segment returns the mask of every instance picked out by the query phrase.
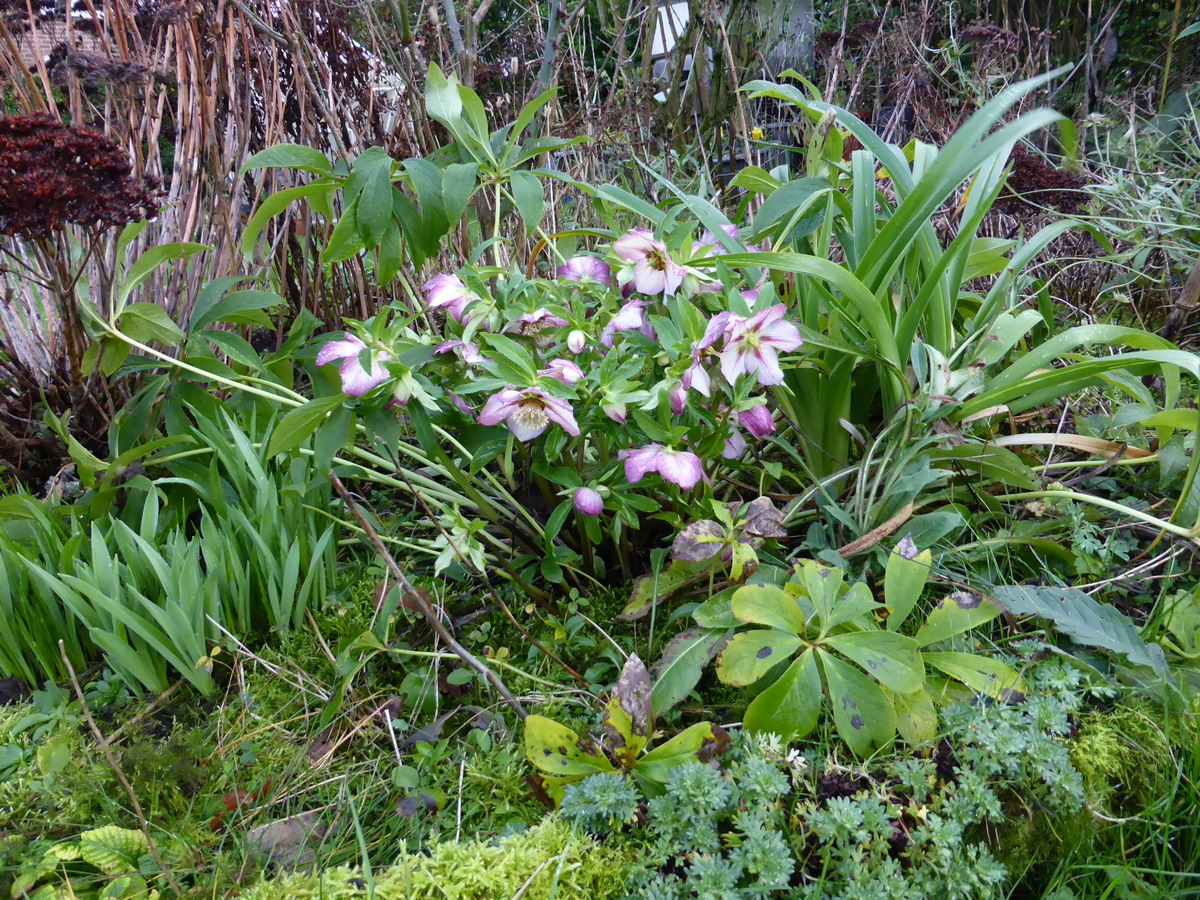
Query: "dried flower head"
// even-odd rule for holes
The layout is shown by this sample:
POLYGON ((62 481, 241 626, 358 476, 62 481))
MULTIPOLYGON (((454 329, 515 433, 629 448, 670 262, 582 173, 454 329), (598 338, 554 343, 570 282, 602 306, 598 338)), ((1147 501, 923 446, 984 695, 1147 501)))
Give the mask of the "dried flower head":
POLYGON ((0 195, 0 234, 27 238, 47 234, 69 223, 97 229, 119 226, 156 214, 158 207, 158 186, 145 179, 133 177, 131 161, 117 144, 94 129, 63 125, 57 118, 47 115, 0 117, 0 180, 6 188, 0 195))

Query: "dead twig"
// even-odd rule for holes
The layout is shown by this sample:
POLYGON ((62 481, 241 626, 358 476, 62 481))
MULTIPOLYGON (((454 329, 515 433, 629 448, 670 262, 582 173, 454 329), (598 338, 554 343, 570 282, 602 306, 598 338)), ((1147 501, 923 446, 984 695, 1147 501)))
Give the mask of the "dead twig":
POLYGON ((146 840, 149 851, 175 896, 181 896, 181 889, 166 864, 150 832, 148 822, 133 787, 124 774, 111 750, 110 743, 104 736, 91 713, 78 678, 66 650, 64 641, 58 640, 60 655, 66 667, 73 688, 89 727, 104 757, 128 796, 142 832, 146 840))

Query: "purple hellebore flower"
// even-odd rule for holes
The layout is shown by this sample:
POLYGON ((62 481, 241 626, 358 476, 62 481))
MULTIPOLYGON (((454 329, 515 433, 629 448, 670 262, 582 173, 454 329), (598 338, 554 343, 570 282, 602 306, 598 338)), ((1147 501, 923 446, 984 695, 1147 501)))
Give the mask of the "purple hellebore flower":
MULTIPOLYGON (((712 256, 725 254, 727 252, 725 248, 711 230, 707 229, 701 233, 693 250, 694 255, 698 256, 708 250, 712 256)), ((731 224, 721 225, 721 230, 729 237, 738 240, 738 226, 731 224)))
POLYGON ((738 419, 740 423, 756 440, 760 440, 773 433, 777 429, 774 417, 770 410, 763 404, 738 413, 738 419))
POLYGON ((469 364, 475 364, 491 361, 481 355, 477 344, 456 339, 442 341, 434 350, 435 354, 444 354, 459 349, 463 361, 469 364))
POLYGON ((533 312, 522 315, 504 327, 503 332, 517 331, 523 335, 535 335, 552 327, 566 327, 569 323, 564 319, 551 313, 544 308, 539 308, 533 312))
POLYGON ((803 344, 798 330, 794 325, 782 320, 787 308, 784 304, 778 304, 749 317, 731 316, 728 325, 726 340, 720 355, 722 374, 732 386, 739 374, 756 374, 760 385, 777 385, 783 382, 783 373, 778 360, 778 353, 795 350, 803 344))
POLYGON ((726 439, 722 452, 722 457, 728 460, 738 459, 744 455, 747 445, 744 437, 739 429, 736 425, 732 427, 730 437, 726 439))
POLYGON ((445 307, 455 320, 461 322, 467 305, 477 298, 467 288, 457 275, 443 273, 433 277, 420 288, 426 294, 426 305, 430 310, 445 307))
POLYGON ((466 415, 471 416, 475 416, 475 410, 465 402, 461 396, 453 392, 446 392, 457 409, 466 415))
POLYGON ((528 441, 538 436, 553 422, 559 425, 570 435, 578 436, 580 432, 571 407, 567 401, 550 395, 538 388, 517 389, 508 387, 488 399, 476 420, 481 425, 490 426, 506 423, 511 432, 521 441, 528 441))
POLYGON ((627 424, 627 405, 625 402, 613 401, 606 401, 602 406, 602 411, 612 420, 617 422, 622 425, 627 424))
POLYGON ((634 300, 626 303, 619 309, 602 331, 600 342, 604 347, 611 348, 614 342, 613 337, 614 333, 632 330, 638 330, 648 337, 654 340, 655 335, 645 316, 644 309, 648 302, 634 300))
POLYGON ((695 389, 706 398, 711 395, 711 379, 703 364, 706 353, 726 330, 731 313, 724 311, 713 316, 707 325, 701 341, 691 344, 692 363, 681 377, 681 386, 688 391, 695 389))
POLYGON ((633 229, 614 242, 613 249, 618 256, 630 264, 619 273, 618 280, 623 284, 631 284, 634 290, 647 295, 664 294, 671 297, 682 283, 686 270, 672 259, 665 244, 654 239, 652 233, 643 229, 633 229))
POLYGON ((681 415, 686 408, 687 404, 688 388, 681 382, 671 388, 668 392, 671 407, 673 415, 677 416, 681 415))
POLYGON ((689 490, 705 477, 700 459, 694 453, 672 449, 657 443, 653 443, 633 450, 622 450, 618 452, 618 458, 624 460, 626 480, 631 483, 639 482, 647 473, 656 472, 666 480, 675 483, 685 490, 689 490))
POLYGON ((572 331, 568 334, 567 341, 568 349, 574 354, 579 354, 585 349, 587 342, 587 335, 582 331, 577 329, 572 331))
POLYGON ((558 267, 556 271, 557 279, 576 282, 594 282, 610 288, 613 280, 610 266, 597 257, 583 255, 571 258, 563 265, 558 267))
POLYGON ((326 343, 319 352, 316 359, 316 366, 323 366, 339 359, 343 361, 339 369, 343 393, 352 397, 361 397, 388 378, 388 371, 380 364, 380 360, 389 358, 386 353, 376 351, 371 353, 371 368, 369 372, 361 365, 360 356, 367 347, 360 339, 347 332, 343 340, 326 343))
POLYGON ((597 516, 604 510, 604 501, 599 493, 588 487, 580 487, 575 492, 573 500, 574 509, 585 515, 592 516, 597 516))
POLYGON ((539 371, 539 375, 554 378, 568 385, 575 385, 584 377, 581 368, 573 361, 562 359, 555 359, 550 361, 545 369, 539 371))

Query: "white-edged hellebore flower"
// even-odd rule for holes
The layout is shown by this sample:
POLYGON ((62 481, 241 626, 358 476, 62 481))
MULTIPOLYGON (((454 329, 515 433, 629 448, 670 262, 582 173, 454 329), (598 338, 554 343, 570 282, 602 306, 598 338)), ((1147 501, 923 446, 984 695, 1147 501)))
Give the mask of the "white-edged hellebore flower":
POLYGON ((672 297, 688 271, 672 259, 665 244, 655 239, 652 233, 643 229, 634 229, 617 239, 613 244, 613 251, 628 264, 618 272, 617 280, 623 286, 631 285, 635 291, 648 295, 662 294, 672 297))
POLYGON ((776 425, 774 417, 770 410, 764 405, 759 405, 738 413, 738 419, 741 425, 757 440, 761 440, 776 431, 776 425))
POLYGON ((352 397, 361 397, 387 379, 389 371, 380 363, 391 358, 386 352, 377 350, 370 353, 370 371, 366 370, 360 362, 360 356, 368 348, 358 337, 346 332, 343 340, 329 342, 322 347, 317 356, 316 366, 324 366, 336 360, 343 360, 339 369, 342 385, 342 393, 352 397))
POLYGON ((567 342, 567 346, 571 353, 575 354, 579 354, 586 348, 587 342, 587 336, 583 331, 576 329, 568 333, 567 342))
POLYGON ((639 482, 644 476, 651 472, 658 472, 665 480, 675 483, 685 490, 689 490, 705 477, 700 459, 693 453, 665 447, 657 442, 632 450, 620 450, 617 457, 624 461, 626 478, 629 483, 639 482))
POLYGON ((539 371, 538 375, 554 378, 568 385, 575 385, 584 377, 584 373, 576 363, 570 360, 560 359, 554 359, 549 362, 546 368, 539 371))
POLYGON ((508 387, 488 399, 476 420, 481 425, 490 426, 505 423, 513 434, 521 441, 531 440, 544 432, 551 422, 556 423, 572 436, 578 436, 580 432, 571 407, 566 400, 554 397, 539 388, 516 389, 508 387))
POLYGON ((576 490, 573 499, 573 504, 576 511, 589 516, 598 516, 604 509, 604 501, 600 494, 592 488, 586 487, 581 487, 576 490))
POLYGON ((434 276, 420 288, 425 293, 426 305, 429 310, 445 307, 450 315, 457 321, 462 322, 466 308, 472 302, 479 298, 470 291, 457 275, 444 273, 434 276))
POLYGON ((557 267, 556 276, 560 280, 584 283, 592 282, 611 288, 612 280, 611 267, 598 257, 584 255, 571 258, 564 265, 557 267))
POLYGON ((777 385, 783 383, 783 373, 778 360, 778 353, 796 350, 803 343, 796 326, 782 319, 787 310, 785 304, 778 304, 748 317, 731 315, 728 323, 727 334, 720 356, 722 374, 732 386, 740 374, 756 375, 759 385, 777 385))

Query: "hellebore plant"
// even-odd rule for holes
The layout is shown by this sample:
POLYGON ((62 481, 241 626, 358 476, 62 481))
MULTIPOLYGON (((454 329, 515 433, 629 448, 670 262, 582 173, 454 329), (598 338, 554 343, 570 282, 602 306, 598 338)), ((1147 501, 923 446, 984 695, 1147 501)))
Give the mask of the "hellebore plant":
MULTIPOLYGON (((422 289, 425 316, 373 320, 320 347, 317 367, 338 363, 342 391, 367 410, 387 411, 409 422, 428 456, 439 461, 463 490, 468 483, 480 491, 472 512, 488 520, 493 555, 508 547, 513 570, 537 564, 546 579, 603 577, 616 566, 624 578, 638 570, 642 543, 658 537, 645 523, 657 518, 677 527, 689 519, 689 507, 707 497, 728 472, 756 464, 749 452, 776 431, 772 397, 763 388, 780 384, 786 356, 802 347, 801 336, 768 286, 756 304, 746 304, 740 285, 719 283, 689 266, 691 260, 723 250, 704 235, 686 257, 649 231, 636 229, 613 241, 610 257, 574 256, 556 267, 554 279, 531 279, 497 268, 466 269, 429 278, 422 289)), ((759 468, 744 480, 759 482, 759 468)))

